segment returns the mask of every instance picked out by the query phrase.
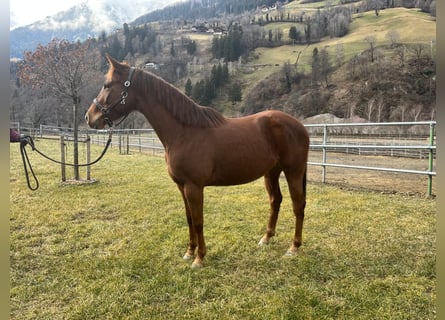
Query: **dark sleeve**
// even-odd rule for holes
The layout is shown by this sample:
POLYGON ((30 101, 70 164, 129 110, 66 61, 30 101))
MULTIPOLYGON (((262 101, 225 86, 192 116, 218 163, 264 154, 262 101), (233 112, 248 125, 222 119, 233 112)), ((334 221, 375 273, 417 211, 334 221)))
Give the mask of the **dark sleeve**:
POLYGON ((10 142, 20 142, 20 134, 15 130, 10 128, 10 142))

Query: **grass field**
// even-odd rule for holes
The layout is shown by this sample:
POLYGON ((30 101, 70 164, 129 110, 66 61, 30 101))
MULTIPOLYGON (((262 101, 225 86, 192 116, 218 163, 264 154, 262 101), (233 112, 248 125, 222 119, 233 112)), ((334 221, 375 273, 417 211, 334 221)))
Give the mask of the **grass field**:
MULTIPOLYGON (((205 268, 193 271, 188 263, 181 258, 186 249, 188 234, 181 196, 167 174, 163 158, 140 154, 120 155, 112 148, 99 163, 92 168, 92 176, 98 182, 85 185, 60 185, 60 169, 29 150, 30 158, 41 184, 41 188, 34 192, 27 190, 18 145, 11 145, 10 161, 10 239, 11 319, 294 319, 436 319, 435 259, 436 255, 436 201, 431 199, 342 190, 336 187, 309 184, 302 253, 293 259, 283 257, 292 237, 294 221, 284 178, 282 184, 284 199, 276 236, 269 246, 260 248, 256 244, 264 232, 268 210, 267 199, 262 179, 246 185, 220 188, 210 187, 205 191, 205 232, 208 251, 205 268)), ((57 155, 57 142, 36 141, 36 145, 45 152, 57 155)), ((93 146, 93 152, 98 155, 101 150, 93 146)))

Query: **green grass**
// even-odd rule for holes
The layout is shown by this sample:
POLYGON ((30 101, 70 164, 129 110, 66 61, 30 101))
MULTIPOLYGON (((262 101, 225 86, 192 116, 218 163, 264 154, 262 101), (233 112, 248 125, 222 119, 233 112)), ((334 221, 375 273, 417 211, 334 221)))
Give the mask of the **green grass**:
MULTIPOLYGON (((92 177, 99 181, 95 184, 76 186, 61 186, 59 168, 30 151, 30 157, 41 185, 35 193, 27 189, 17 145, 11 145, 10 160, 10 239, 11 319, 436 319, 435 257, 436 253, 435 236, 436 202, 430 199, 373 193, 346 191, 335 187, 309 184, 302 253, 293 259, 283 257, 292 237, 294 221, 284 178, 282 182, 284 198, 276 236, 269 246, 258 248, 257 243, 264 231, 268 212, 267 199, 262 180, 240 186, 205 189, 205 232, 208 251, 205 268, 192 271, 189 262, 183 261, 188 235, 182 201, 179 193, 167 174, 163 158, 140 154, 120 155, 112 148, 92 170, 92 177)), ((59 149, 56 142, 36 141, 36 145, 48 152, 59 149)), ((93 147, 93 153, 100 154, 100 147, 93 147)))

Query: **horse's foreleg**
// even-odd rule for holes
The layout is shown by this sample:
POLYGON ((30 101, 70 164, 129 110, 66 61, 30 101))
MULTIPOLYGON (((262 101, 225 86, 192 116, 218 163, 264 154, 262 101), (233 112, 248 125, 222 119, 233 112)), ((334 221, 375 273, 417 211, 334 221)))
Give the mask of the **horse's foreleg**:
POLYGON ((302 235, 304 216, 304 212, 306 204, 306 172, 296 175, 286 173, 286 177, 288 182, 289 189, 292 200, 293 210, 296 218, 295 227, 295 231, 294 238, 291 245, 286 254, 291 256, 297 254, 298 250, 302 243, 302 235))
POLYGON ((281 204, 282 200, 282 196, 279 184, 279 176, 282 170, 277 168, 272 170, 272 171, 265 175, 265 185, 269 196, 270 208, 270 214, 266 232, 259 242, 259 246, 270 243, 270 238, 275 235, 276 225, 281 204))
MULTIPOLYGON (((203 266, 203 260, 206 254, 206 248, 204 239, 203 228, 203 188, 192 184, 185 184, 184 187, 184 196, 188 205, 189 211, 187 218, 190 224, 191 221, 191 229, 190 234, 194 234, 195 238, 197 241, 198 249, 197 254, 192 265, 192 268, 199 268, 203 266)), ((194 242, 191 247, 190 245, 188 250, 193 250, 197 247, 194 242)))
POLYGON ((184 256, 183 255, 183 259, 188 260, 189 260, 195 257, 195 250, 198 244, 197 237, 193 227, 191 211, 187 200, 184 193, 184 189, 183 185, 178 184, 178 187, 181 193, 184 202, 186 214, 186 217, 189 229, 189 242, 187 250, 184 256))

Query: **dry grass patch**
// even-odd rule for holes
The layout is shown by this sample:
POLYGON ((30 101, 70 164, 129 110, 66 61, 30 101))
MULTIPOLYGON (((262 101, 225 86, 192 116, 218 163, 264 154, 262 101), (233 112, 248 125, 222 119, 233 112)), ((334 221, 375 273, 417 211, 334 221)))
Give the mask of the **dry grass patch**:
MULTIPOLYGON (((207 188, 205 194, 205 232, 208 248, 206 267, 198 271, 191 270, 189 263, 182 260, 188 235, 182 201, 174 183, 168 177, 163 158, 139 154, 121 155, 113 148, 93 169, 93 176, 99 183, 82 186, 60 186, 58 166, 49 164, 37 155, 29 155, 42 185, 36 193, 26 189, 18 149, 11 146, 10 229, 11 319, 312 319, 434 319, 436 294, 435 281, 435 229, 436 201, 420 198, 347 191, 332 187, 309 184, 302 254, 294 258, 283 258, 292 236, 294 221, 284 178, 282 182, 285 197, 277 229, 278 233, 269 246, 260 248, 256 245, 264 230, 268 213, 266 193, 261 179, 247 185, 219 188, 207 188)), ((36 140, 38 146, 44 143, 36 140)))

